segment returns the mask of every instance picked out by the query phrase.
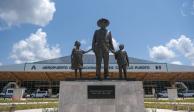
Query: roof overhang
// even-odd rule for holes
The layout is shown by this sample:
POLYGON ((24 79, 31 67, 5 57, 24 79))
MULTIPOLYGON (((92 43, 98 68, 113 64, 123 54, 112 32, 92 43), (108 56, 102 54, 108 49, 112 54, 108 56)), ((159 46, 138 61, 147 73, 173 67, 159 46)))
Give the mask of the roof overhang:
MULTIPOLYGON (((30 63, 26 63, 24 64, 15 65, 1 66, 0 69, 0 80, 11 80, 15 81, 16 80, 22 81, 37 80, 46 80, 50 81, 59 80, 64 80, 67 78, 74 78, 74 72, 71 68, 71 64, 50 64, 30 63)), ((128 78, 145 81, 146 80, 164 80, 168 81, 189 80, 194 80, 194 67, 190 66, 183 66, 170 64, 162 63, 131 63, 128 68, 128 78)), ((88 78, 94 78, 96 73, 95 72, 95 64, 84 64, 83 71, 83 77, 88 78)), ((117 64, 109 64, 110 77, 112 78, 116 78, 119 76, 118 73, 118 68, 117 64)))
MULTIPOLYGON (((74 72, 0 72, 0 78, 1 80, 5 80, 16 81, 16 80, 21 81, 31 81, 36 80, 53 81, 59 81, 64 80, 68 78, 73 78, 75 77, 74 72)), ((128 75, 128 78, 144 81, 149 80, 153 80, 170 81, 175 81, 190 80, 194 80, 194 72, 157 72, 148 72, 150 73, 142 72, 128 72, 127 77, 128 75)), ((85 72, 81 74, 85 78, 91 78, 91 79, 95 78, 95 72, 85 72)), ((110 72, 110 78, 118 78, 119 75, 118 72, 110 72)))

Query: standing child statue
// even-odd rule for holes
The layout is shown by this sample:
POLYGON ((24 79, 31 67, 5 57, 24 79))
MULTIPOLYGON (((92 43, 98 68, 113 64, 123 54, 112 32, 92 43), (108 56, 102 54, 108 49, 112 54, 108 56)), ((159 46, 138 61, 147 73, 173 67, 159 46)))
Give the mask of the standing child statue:
POLYGON ((121 79, 122 77, 122 70, 124 73, 125 80, 127 77, 127 68, 129 65, 129 61, 128 57, 127 52, 122 49, 124 49, 124 45, 122 44, 120 45, 119 46, 119 50, 114 53, 115 54, 115 58, 117 61, 117 63, 119 67, 119 75, 121 79))
POLYGON ((79 41, 75 41, 75 45, 74 43, 75 48, 73 48, 71 55, 71 66, 73 70, 74 68, 75 72, 75 77, 78 78, 77 74, 77 70, 79 70, 80 76, 80 78, 82 78, 82 74, 83 62, 83 54, 84 54, 91 51, 91 49, 87 51, 85 51, 81 49, 80 50, 81 43, 79 41))

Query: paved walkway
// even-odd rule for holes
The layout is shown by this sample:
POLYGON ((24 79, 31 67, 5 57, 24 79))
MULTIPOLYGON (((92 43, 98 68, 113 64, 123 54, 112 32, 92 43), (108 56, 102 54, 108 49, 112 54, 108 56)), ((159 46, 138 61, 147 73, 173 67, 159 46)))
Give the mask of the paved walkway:
POLYGON ((6 105, 10 105, 15 104, 15 105, 26 104, 42 104, 55 103, 59 103, 57 102, 16 102, 12 103, 0 103, 0 106, 6 105))
MULTIPOLYGON (((176 111, 164 109, 157 109, 156 112, 189 112, 187 111, 176 111)), ((146 112, 152 112, 153 109, 146 109, 146 112)))
POLYGON ((32 109, 28 110, 18 110, 14 112, 42 112, 42 109, 32 109))
POLYGON ((172 104, 183 105, 194 105, 194 103, 192 102, 143 102, 145 103, 154 104, 158 103, 156 104, 170 104, 168 105, 172 104))
MULTIPOLYGON (((18 110, 14 112, 45 112, 43 110, 45 109, 29 109, 27 110, 18 110)), ((49 108, 49 110, 53 110, 53 108, 49 108)))

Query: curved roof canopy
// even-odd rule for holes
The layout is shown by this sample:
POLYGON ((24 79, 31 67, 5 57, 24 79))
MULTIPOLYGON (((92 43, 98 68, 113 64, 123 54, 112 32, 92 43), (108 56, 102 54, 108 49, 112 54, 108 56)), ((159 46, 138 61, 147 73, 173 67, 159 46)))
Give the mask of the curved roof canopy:
MULTIPOLYGON (((71 60, 70 56, 67 56, 63 57, 41 61, 30 63, 19 64, 0 66, 0 79, 3 80, 64 80, 65 78, 69 78, 74 77, 74 72, 71 68, 71 60)), ((129 60, 130 64, 128 68, 128 78, 134 78, 138 80, 193 80, 194 78, 194 67, 192 66, 178 65, 163 63, 159 63, 140 59, 129 57, 129 60)), ((83 76, 88 78, 93 77, 95 77, 95 56, 93 55, 84 55, 83 60, 84 61, 83 76)), ((109 62, 109 66, 110 76, 114 78, 119 76, 118 75, 118 67, 115 60, 113 55, 110 55, 109 62)))

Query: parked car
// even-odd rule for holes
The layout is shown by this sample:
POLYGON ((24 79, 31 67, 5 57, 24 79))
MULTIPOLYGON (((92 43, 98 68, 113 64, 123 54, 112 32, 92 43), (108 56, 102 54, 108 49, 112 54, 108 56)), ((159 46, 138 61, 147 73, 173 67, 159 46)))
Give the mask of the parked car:
POLYGON ((58 93, 54 95, 49 96, 52 98, 59 98, 59 93, 58 93))
POLYGON ((181 92, 183 93, 178 93, 178 96, 185 97, 194 97, 194 90, 190 90, 186 91, 181 92))
POLYGON ((167 91, 162 91, 158 93, 157 92, 157 97, 166 98, 168 97, 168 95, 167 91))
POLYGON ((35 92, 30 95, 31 97, 36 98, 43 98, 48 97, 48 91, 37 91, 39 92, 35 92))
POLYGON ((7 88, 5 92, 1 92, 0 95, 2 97, 7 98, 11 98, 13 96, 14 88, 8 88, 8 90, 7 88))

